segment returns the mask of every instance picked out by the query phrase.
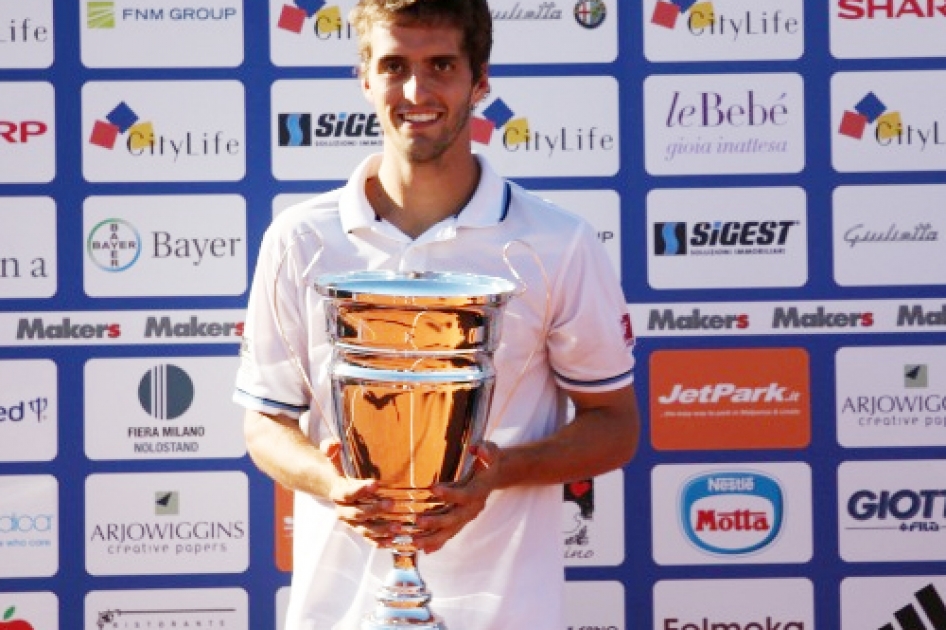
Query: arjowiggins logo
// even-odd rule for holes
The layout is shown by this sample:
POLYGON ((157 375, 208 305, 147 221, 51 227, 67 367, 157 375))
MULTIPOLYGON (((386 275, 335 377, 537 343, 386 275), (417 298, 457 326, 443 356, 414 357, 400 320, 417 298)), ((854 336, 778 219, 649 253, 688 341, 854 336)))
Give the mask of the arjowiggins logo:
POLYGON ((723 221, 699 222, 689 225, 685 222, 658 222, 654 224, 655 255, 662 256, 703 255, 774 255, 786 253, 785 247, 791 229, 800 225, 798 220, 768 220, 766 221, 723 221))
POLYGON ((495 130, 502 130, 501 137, 502 146, 509 152, 531 152, 545 155, 550 158, 557 153, 573 153, 614 150, 616 145, 615 137, 608 133, 604 133, 596 126, 577 128, 562 127, 556 131, 541 130, 533 128, 526 117, 518 117, 502 98, 497 98, 484 109, 479 116, 474 116, 471 121, 472 141, 485 145, 491 144, 495 130))
POLYGON ((187 412, 193 402, 195 390, 193 382, 188 373, 179 367, 169 364, 163 364, 155 367, 144 374, 139 382, 138 397, 142 409, 150 415, 158 419, 173 420, 178 418, 187 412))
POLYGON ((576 4, 573 11, 576 20, 583 28, 592 29, 599 27, 605 20, 607 16, 607 8, 605 4, 602 0, 579 0, 576 4))
POLYGON ((291 4, 287 4, 282 7, 277 24, 279 29, 294 33, 301 34, 306 27, 307 22, 311 23, 310 28, 318 40, 340 39, 354 39, 354 29, 343 17, 341 9, 338 5, 326 5, 323 0, 296 0, 291 4))
POLYGON ((762 473, 746 472, 719 472, 700 475, 685 483, 680 498, 680 517, 683 530, 688 540, 702 550, 710 553, 730 556, 750 554, 771 545, 781 531, 784 518, 784 498, 782 488, 776 479, 762 473))
POLYGON ((88 256, 98 268, 110 272, 119 272, 127 270, 137 262, 141 254, 142 244, 140 235, 135 227, 130 223, 122 219, 110 218, 99 222, 90 232, 86 242, 86 251, 88 256))

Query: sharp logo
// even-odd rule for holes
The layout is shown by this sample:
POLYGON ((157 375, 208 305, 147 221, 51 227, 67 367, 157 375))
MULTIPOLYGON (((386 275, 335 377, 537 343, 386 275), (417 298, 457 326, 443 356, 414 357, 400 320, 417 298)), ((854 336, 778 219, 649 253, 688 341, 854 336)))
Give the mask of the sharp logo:
POLYGON ((11 144, 25 144, 34 139, 45 135, 49 128, 45 122, 36 120, 10 121, 8 120, 0 120, 0 141, 11 144))
POLYGON ((925 615, 926 621, 922 618, 914 603, 909 603, 893 613, 897 625, 887 623, 879 627, 879 630, 946 630, 946 605, 933 584, 928 584, 914 593, 914 597, 925 615))
POLYGON ((942 0, 838 0, 838 17, 842 19, 854 20, 865 19, 924 19, 946 17, 946 1, 942 0))

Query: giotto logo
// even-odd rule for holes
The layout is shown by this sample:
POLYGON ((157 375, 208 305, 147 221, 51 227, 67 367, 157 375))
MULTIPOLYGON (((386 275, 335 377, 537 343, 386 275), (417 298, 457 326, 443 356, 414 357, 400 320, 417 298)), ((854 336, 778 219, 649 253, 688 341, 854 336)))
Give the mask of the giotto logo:
POLYGON ((0 578, 50 577, 58 571, 59 545, 58 481, 50 475, 0 475, 0 578))
POLYGON ((245 102, 243 85, 236 81, 152 81, 148 82, 88 82, 82 89, 83 127, 83 172, 87 179, 94 182, 125 181, 237 181, 245 176, 245 102))
POLYGON ((937 561, 946 559, 946 551, 938 542, 946 529, 946 489, 942 482, 946 469, 946 463, 938 460, 910 461, 908 466, 901 461, 843 462, 838 470, 838 499, 841 557, 849 562, 892 561, 937 561))
POLYGON ((134 197, 110 196, 87 198, 83 209, 86 257, 84 268, 85 291, 91 296, 230 295, 243 293, 246 286, 246 266, 245 199, 235 195, 195 195, 134 197), (191 219, 197 211, 203 219, 198 223, 191 219))
POLYGON ((726 188, 718 189, 653 190, 647 196, 648 238, 648 280, 654 288, 731 288, 801 286, 807 281, 807 241, 806 236, 807 200, 805 191, 799 188, 726 188), (778 207, 778 214, 759 212, 778 207))
POLYGON ((96 474, 86 479, 86 568, 93 575, 232 573, 245 571, 248 565, 248 546, 249 536, 247 479, 243 473, 233 472, 193 473, 96 474))
POLYGON ((946 19, 946 4, 939 0, 832 0, 830 15, 830 41, 832 54, 839 58, 889 58, 912 57, 940 57, 946 54, 946 43, 938 36, 946 19))
POLYGON ((495 79, 490 81, 495 96, 477 107, 472 122, 473 141, 500 171, 512 176, 611 176, 617 172, 620 157, 617 83, 610 77, 586 77, 495 79), (549 107, 548 94, 556 94, 555 107, 549 107))
POLYGON ((946 120, 941 113, 946 105, 946 97, 938 97, 936 93, 918 95, 914 86, 938 84, 946 74, 942 71, 906 71, 902 72, 876 72, 836 73, 831 80, 832 121, 836 132, 832 137, 832 161, 837 170, 844 172, 941 170, 946 167, 946 120))
POLYGON ((495 0, 490 3, 494 32, 494 47, 491 56, 494 63, 546 64, 559 63, 606 63, 614 61, 617 55, 617 31, 619 3, 614 0, 567 0, 563 2, 550 2, 542 0, 495 0))
POLYGON ((84 1, 80 3, 84 13, 80 17, 85 28, 81 30, 82 59, 85 66, 95 68, 162 67, 236 67, 243 61, 243 4, 234 0, 182 0, 172 3, 164 3, 151 0, 116 0, 112 1, 84 1))
POLYGON ((332 2, 317 0, 269 0, 271 60, 278 66, 354 66, 358 59, 355 28, 348 20, 348 16, 356 0, 339 0, 332 2))
POLYGON ((654 528, 654 558, 660 564, 748 564, 790 562, 806 562, 811 557, 812 543, 810 470, 804 463, 786 463, 711 467, 696 465, 664 465, 655 467, 652 476, 653 522, 677 523, 678 527, 654 528))
POLYGON ((843 186, 834 190, 833 209, 834 277, 840 286, 934 285, 946 284, 946 267, 932 262, 946 257, 946 225, 939 210, 946 186, 940 185, 873 185, 869 186, 843 186))
POLYGON ((654 588, 654 627, 666 630, 814 630, 814 587, 808 579, 714 579, 709 580, 678 580, 657 582, 654 588))
POLYGON ((699 75, 649 76, 645 82, 645 164, 649 173, 656 175, 762 173, 790 173, 800 171, 805 165, 803 80, 798 74, 699 75))
POLYGON ((52 65, 54 57, 54 41, 53 0, 22 0, 14 3, 5 3, 0 10, 0 55, 0 69, 33 69, 48 68, 52 65))
POLYGON ((248 630, 248 595, 243 589, 181 589, 101 591, 92 591, 85 597, 85 628, 120 628, 132 623, 140 627, 171 628, 204 627, 211 628, 224 627, 236 630, 248 630))
POLYGON ((799 0, 787 2, 774 0, 753 1, 741 0, 723 0, 695 2, 691 0, 649 0, 643 3, 645 24, 645 54, 650 61, 704 61, 729 60, 798 59, 804 51, 804 32, 803 3, 799 0))
POLYGON ((48 298, 55 294, 58 286, 57 261, 56 202, 50 197, 0 197, 0 269, 0 298, 48 298))
POLYGON ((49 183, 56 175, 55 93, 52 84, 43 82, 7 82, 0 84, 0 160, 3 164, 0 174, 0 183, 49 183))

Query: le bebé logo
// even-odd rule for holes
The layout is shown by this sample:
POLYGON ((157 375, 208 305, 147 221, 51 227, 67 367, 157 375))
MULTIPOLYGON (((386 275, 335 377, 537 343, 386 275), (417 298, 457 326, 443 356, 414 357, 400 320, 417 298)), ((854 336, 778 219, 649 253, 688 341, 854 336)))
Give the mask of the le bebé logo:
POLYGON ((142 119, 125 101, 121 101, 102 119, 95 120, 89 140, 90 144, 110 151, 118 148, 134 158, 149 159, 167 159, 175 163, 188 159, 239 155, 242 146, 239 139, 226 136, 224 131, 195 131, 189 130, 170 135, 162 134, 154 123, 142 119))
POLYGON ((611 134, 603 131, 596 126, 576 127, 563 126, 557 130, 539 129, 531 126, 527 117, 516 114, 502 98, 496 98, 477 115, 471 119, 471 132, 473 141, 483 145, 493 144, 495 134, 506 152, 520 152, 541 155, 550 158, 560 153, 602 152, 613 151, 616 146, 616 138, 611 134))
POLYGON ((721 37, 734 41, 747 37, 770 36, 786 34, 794 35, 800 32, 801 22, 797 17, 786 15, 780 8, 771 12, 748 9, 734 14, 728 14, 718 11, 713 2, 696 2, 696 0, 658 0, 654 7, 650 20, 651 24, 671 30, 676 29, 682 17, 687 31, 695 37, 721 37))

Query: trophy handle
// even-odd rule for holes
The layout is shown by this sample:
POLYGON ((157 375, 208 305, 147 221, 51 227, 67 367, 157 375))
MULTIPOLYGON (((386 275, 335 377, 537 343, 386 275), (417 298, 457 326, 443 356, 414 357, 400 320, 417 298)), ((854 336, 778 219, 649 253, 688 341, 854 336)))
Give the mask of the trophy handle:
MULTIPOLYGON (((551 287, 545 265, 532 246, 526 242, 515 238, 504 245, 502 253, 503 261, 520 286, 515 293, 516 297, 523 295, 529 290, 529 286, 512 263, 509 257, 509 252, 515 244, 525 248, 536 264, 541 274, 544 286, 545 296, 545 303, 541 329, 543 336, 549 325, 551 301, 551 287)), ((484 433, 484 440, 489 440, 499 418, 503 417, 514 394, 520 385, 536 354, 544 342, 544 337, 541 337, 530 353, 520 372, 516 378, 502 406, 497 414, 490 419, 494 422, 489 422, 484 433)))
POLYGON ((326 413, 319 399, 301 359, 293 347, 285 331, 280 314, 278 294, 279 288, 279 281, 283 268, 288 260, 291 252, 303 236, 314 235, 318 241, 319 246, 311 261, 306 265, 301 274, 302 279, 307 277, 317 263, 324 249, 324 240, 317 230, 312 230, 296 233, 281 255, 273 281, 273 306, 276 328, 289 354, 290 362, 300 376, 318 411, 323 425, 336 440, 340 440, 326 413))

